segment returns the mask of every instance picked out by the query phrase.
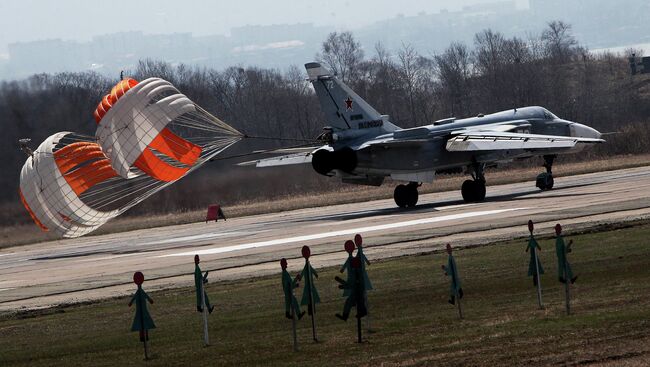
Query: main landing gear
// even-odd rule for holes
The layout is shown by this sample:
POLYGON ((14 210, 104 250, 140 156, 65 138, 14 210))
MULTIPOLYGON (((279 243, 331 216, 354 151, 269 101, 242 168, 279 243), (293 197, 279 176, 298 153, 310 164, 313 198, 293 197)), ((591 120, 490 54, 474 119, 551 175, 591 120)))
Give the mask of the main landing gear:
POLYGON ((398 206, 402 208, 409 207, 413 207, 417 204, 418 198, 418 188, 420 184, 416 182, 411 182, 405 185, 401 184, 396 187, 394 191, 394 198, 395 202, 398 206))
POLYGON ((486 195, 486 181, 484 176, 484 172, 485 164, 474 161, 472 164, 473 173, 472 171, 472 180, 468 180, 464 181, 462 185, 461 190, 462 195, 465 202, 479 202, 484 200, 486 195))
POLYGON ((552 174, 552 166, 556 155, 543 155, 544 161, 544 167, 546 168, 546 172, 539 174, 536 179, 536 186, 543 191, 552 189, 554 184, 554 180, 552 174))

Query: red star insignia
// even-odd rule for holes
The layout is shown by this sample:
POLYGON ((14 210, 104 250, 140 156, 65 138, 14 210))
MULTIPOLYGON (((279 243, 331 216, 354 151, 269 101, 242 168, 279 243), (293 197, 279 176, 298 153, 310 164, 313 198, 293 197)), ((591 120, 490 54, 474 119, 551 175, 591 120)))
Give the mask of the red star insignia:
POLYGON ((353 104, 353 100, 349 97, 344 101, 346 105, 346 109, 347 111, 351 111, 353 109, 352 104, 353 104))

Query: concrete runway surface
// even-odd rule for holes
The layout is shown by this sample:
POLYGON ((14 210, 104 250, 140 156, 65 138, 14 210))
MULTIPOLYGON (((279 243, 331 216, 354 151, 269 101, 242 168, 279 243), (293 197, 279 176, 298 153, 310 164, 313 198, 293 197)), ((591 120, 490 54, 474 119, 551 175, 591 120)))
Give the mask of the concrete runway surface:
POLYGON ((448 242, 456 246, 478 245, 527 235, 527 220, 532 219, 536 224, 536 233, 551 233, 554 224, 560 221, 567 230, 587 228, 609 223, 650 218, 650 166, 630 169, 556 178, 554 190, 541 192, 530 182, 489 187, 489 175, 486 202, 466 205, 461 199, 460 190, 422 195, 416 208, 408 210, 397 209, 392 199, 298 210, 230 219, 224 221, 173 226, 41 243, 0 250, 0 312, 38 308, 129 294, 133 292, 132 273, 139 270, 145 273, 147 291, 193 285, 193 254, 201 254, 202 269, 210 271, 210 281, 215 281, 279 273, 279 258, 287 257, 291 271, 299 270, 304 263, 300 255, 300 247, 310 245, 312 254, 311 262, 316 267, 342 264, 347 256, 343 249, 343 242, 358 233, 363 234, 367 257, 374 259, 429 252, 441 248, 448 242))

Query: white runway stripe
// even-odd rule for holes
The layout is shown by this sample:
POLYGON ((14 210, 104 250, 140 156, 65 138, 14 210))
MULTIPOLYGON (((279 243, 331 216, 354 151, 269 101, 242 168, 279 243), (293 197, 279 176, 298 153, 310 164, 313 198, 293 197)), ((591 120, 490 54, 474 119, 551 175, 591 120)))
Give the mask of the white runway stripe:
POLYGON ((165 240, 161 240, 151 241, 140 244, 140 246, 152 245, 153 244, 159 245, 164 244, 174 243, 186 241, 188 242, 192 241, 205 240, 210 240, 225 237, 241 235, 246 233, 239 231, 233 231, 231 232, 209 233, 205 234, 185 236, 181 237, 171 238, 165 240))
POLYGON ((188 256, 217 254, 249 249, 313 240, 354 234, 360 233, 364 234, 370 232, 440 222, 488 215, 492 215, 506 212, 526 209, 528 208, 513 208, 509 209, 505 209, 481 211, 440 216, 379 225, 347 229, 294 237, 271 240, 244 244, 191 251, 157 256, 158 257, 188 256))

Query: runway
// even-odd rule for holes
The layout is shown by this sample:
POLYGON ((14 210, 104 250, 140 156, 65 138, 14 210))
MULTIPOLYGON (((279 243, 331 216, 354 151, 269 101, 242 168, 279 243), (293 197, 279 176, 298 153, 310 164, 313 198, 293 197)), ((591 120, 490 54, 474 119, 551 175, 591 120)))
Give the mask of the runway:
POLYGON ((367 257, 374 259, 430 252, 449 242, 456 246, 478 245, 527 235, 526 223, 531 218, 536 224, 536 233, 550 233, 555 223, 560 222, 568 230, 592 227, 600 224, 650 218, 650 167, 637 168, 557 178, 554 190, 541 192, 530 182, 496 186, 488 186, 486 202, 468 205, 462 202, 460 190, 421 195, 417 207, 409 210, 397 209, 392 199, 297 210, 280 213, 234 218, 216 223, 198 223, 40 243, 0 250, 0 311, 38 308, 129 294, 133 292, 132 275, 134 271, 144 271, 147 291, 193 285, 193 254, 201 254, 203 270, 209 270, 211 282, 222 280, 279 273, 279 259, 286 256, 291 270, 298 270, 303 264, 299 248, 309 244, 312 254, 311 262, 316 268, 343 263, 347 255, 343 250, 343 242, 358 233, 363 234, 367 257))

